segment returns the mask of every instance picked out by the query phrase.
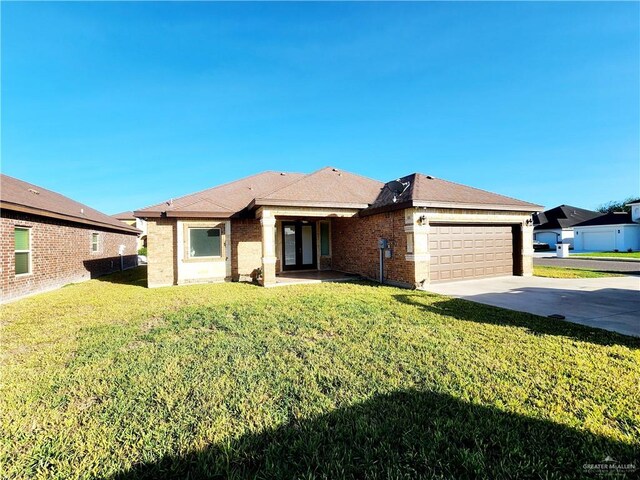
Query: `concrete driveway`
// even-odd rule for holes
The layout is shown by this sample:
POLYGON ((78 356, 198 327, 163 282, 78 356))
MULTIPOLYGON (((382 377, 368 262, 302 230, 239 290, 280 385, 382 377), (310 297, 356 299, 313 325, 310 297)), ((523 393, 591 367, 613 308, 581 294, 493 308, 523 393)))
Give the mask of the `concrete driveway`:
POLYGON ((563 315, 567 321, 605 329, 628 335, 640 336, 640 278, 632 276, 574 279, 559 279, 536 277, 500 277, 429 285, 426 289, 431 292, 464 299, 476 302, 544 316, 555 314, 563 315))

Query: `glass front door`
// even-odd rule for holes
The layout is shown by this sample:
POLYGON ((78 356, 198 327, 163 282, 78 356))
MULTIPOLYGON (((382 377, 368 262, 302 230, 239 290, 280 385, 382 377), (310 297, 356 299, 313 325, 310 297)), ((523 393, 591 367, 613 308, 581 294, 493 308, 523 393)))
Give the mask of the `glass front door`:
POLYGON ((308 269, 312 269, 316 268, 316 232, 315 223, 299 222, 283 222, 282 227, 283 249, 283 270, 308 269))

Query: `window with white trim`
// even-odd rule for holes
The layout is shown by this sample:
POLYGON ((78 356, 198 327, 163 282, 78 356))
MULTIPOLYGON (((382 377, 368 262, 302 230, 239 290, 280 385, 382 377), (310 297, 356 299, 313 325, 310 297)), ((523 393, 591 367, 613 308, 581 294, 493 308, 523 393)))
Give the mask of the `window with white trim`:
POLYGON ((189 258, 218 257, 222 256, 221 232, 221 228, 189 227, 188 230, 188 246, 189 258))
POLYGON ((31 273, 31 237, 29 228, 14 227, 15 259, 15 275, 23 275, 31 273))
POLYGON ((99 252, 99 244, 100 238, 98 233, 92 233, 91 246, 91 251, 95 253, 99 252))

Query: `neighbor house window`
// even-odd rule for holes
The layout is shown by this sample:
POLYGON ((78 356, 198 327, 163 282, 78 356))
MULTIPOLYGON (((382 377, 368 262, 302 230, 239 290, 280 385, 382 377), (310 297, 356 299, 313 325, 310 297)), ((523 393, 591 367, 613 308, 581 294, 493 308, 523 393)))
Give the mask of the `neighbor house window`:
POLYGON ((330 227, 329 223, 325 222, 320 222, 320 250, 321 255, 326 256, 330 256, 330 227))
POLYGON ((94 233, 92 234, 91 245, 91 251, 94 252, 98 252, 99 250, 99 235, 98 233, 94 233))
POLYGON ((217 228, 188 228, 189 246, 189 258, 208 257, 217 257, 221 256, 221 229, 217 228))
POLYGON ((16 227, 14 230, 15 250, 15 275, 29 274, 31 269, 31 257, 30 234, 30 230, 27 228, 20 228, 16 227))

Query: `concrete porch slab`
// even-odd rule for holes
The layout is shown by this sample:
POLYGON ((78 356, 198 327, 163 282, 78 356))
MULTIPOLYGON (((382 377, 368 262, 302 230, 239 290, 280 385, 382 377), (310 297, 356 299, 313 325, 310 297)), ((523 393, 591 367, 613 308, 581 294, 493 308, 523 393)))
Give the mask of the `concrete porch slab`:
POLYGON ((276 283, 268 286, 266 288, 290 285, 309 284, 328 282, 339 282, 352 281, 362 279, 359 275, 346 273, 332 270, 324 270, 320 271, 308 271, 284 272, 276 275, 276 283))

